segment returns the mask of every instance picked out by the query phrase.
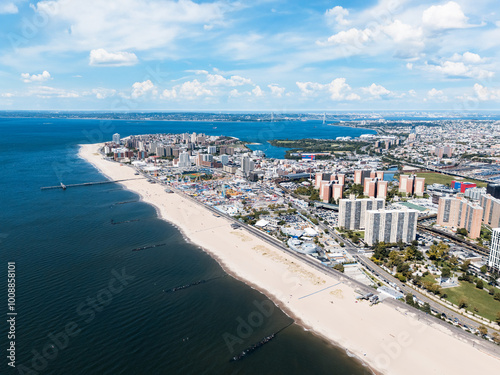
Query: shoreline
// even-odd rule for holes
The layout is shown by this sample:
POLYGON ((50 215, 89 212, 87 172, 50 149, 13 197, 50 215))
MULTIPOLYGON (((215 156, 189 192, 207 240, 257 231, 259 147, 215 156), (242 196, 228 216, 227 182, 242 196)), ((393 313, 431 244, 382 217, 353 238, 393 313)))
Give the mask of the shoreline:
MULTIPOLYGON (((168 222, 178 229, 187 242, 195 245, 215 259, 226 273, 261 292, 298 325, 346 352, 349 357, 353 357, 376 374, 419 374, 429 369, 428 365, 442 372, 449 373, 454 366, 454 373, 465 373, 473 369, 478 370, 477 363, 469 366, 459 365, 453 360, 457 352, 453 351, 446 362, 438 352, 439 346, 430 349, 431 343, 443 341, 441 345, 464 352, 457 353, 483 362, 485 371, 490 366, 498 366, 500 361, 460 341, 437 324, 416 320, 414 311, 399 311, 406 308, 399 306, 395 308, 384 302, 370 308, 367 302, 356 302, 353 288, 345 283, 340 283, 337 289, 317 293, 322 289, 336 282, 342 281, 299 262, 282 251, 269 245, 245 230, 231 230, 227 218, 215 218, 210 211, 178 194, 165 194, 161 184, 150 184, 145 180, 120 182, 123 187, 139 195, 141 201, 153 205, 159 218, 168 222), (408 364, 415 361, 413 351, 426 353, 426 362, 408 369, 408 364), (205 227, 207 220, 223 224, 212 228, 205 227), (433 339, 427 340, 422 337, 424 333, 433 339), (393 356, 396 347, 398 354, 393 356), (302 302, 308 296, 307 303, 302 302), (315 297, 309 297, 312 292, 315 297)), ((80 145, 79 156, 91 164, 102 174, 112 180, 135 174, 132 168, 102 159, 101 155, 94 155, 99 145, 80 145)))
MULTIPOLYGON (((296 324, 306 331, 308 331, 332 345, 339 350, 344 351, 347 356, 354 359, 371 371, 373 375, 382 375, 384 374, 373 368, 361 358, 328 337, 315 331, 313 327, 308 325, 281 301, 277 299, 267 290, 260 287, 251 281, 241 277, 238 273, 231 269, 226 263, 223 258, 219 256, 205 247, 191 240, 187 235, 184 229, 163 216, 160 207, 153 203, 146 201, 141 193, 130 189, 122 183, 118 182, 125 189, 139 196, 139 201, 150 205, 154 208, 159 219, 163 220, 174 227, 179 231, 186 242, 197 247, 215 260, 226 274, 230 276, 265 295, 268 299, 271 302, 286 315, 293 320, 292 324, 296 324)), ((101 170, 97 165, 90 160, 82 156, 79 151, 79 156, 97 169, 102 175, 111 180, 113 179, 101 170)))

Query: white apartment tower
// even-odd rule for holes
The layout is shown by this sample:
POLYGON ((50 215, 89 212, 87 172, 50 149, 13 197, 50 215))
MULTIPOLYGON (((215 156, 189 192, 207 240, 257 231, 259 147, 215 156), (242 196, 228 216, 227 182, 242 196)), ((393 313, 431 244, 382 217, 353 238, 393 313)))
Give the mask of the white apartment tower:
POLYGON ((416 239, 418 212, 415 210, 370 210, 366 212, 366 219, 365 242, 371 246, 377 242, 394 243, 401 241, 405 243, 408 243, 416 239))
POLYGON ((366 211, 383 209, 385 206, 385 199, 376 198, 360 199, 348 198, 350 199, 339 199, 339 227, 351 230, 365 229, 365 215, 366 211))
POLYGON ((494 270, 499 271, 500 271, 500 228, 494 228, 492 231, 491 243, 490 248, 490 253, 488 259, 488 267, 494 270))

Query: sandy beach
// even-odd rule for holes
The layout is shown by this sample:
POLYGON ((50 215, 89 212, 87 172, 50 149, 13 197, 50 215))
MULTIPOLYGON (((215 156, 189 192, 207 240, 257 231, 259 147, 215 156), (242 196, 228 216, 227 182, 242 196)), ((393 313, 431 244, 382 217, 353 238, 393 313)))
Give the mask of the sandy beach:
MULTIPOLYGON (((144 178, 121 182, 123 186, 141 196, 144 201, 155 206, 161 218, 177 226, 190 241, 201 247, 215 258, 227 272, 258 289, 306 328, 311 330, 352 353, 373 369, 384 374, 484 374, 493 372, 500 367, 500 359, 486 352, 480 344, 475 347, 456 331, 428 318, 401 304, 384 302, 370 307, 369 302, 357 302, 354 289, 334 277, 299 262, 294 258, 249 233, 244 229, 232 230, 230 221, 223 217, 215 217, 210 211, 178 194, 167 194, 161 184, 150 184, 144 178)), ((81 145, 79 155, 100 170, 104 175, 113 180, 138 178, 131 167, 105 160, 97 152, 99 145, 81 145)))

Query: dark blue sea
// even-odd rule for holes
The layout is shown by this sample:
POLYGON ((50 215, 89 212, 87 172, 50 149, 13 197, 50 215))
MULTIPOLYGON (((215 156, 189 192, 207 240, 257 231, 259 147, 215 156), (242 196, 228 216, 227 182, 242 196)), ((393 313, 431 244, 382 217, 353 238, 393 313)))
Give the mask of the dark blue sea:
POLYGON ((275 138, 322 138, 369 133, 365 130, 327 126, 319 122, 234 123, 73 120, 57 119, 4 119, 0 120, 0 206, 2 219, 0 226, 0 273, 3 311, 7 313, 7 262, 15 262, 16 282, 15 313, 15 369, 7 366, 9 343, 5 318, 0 326, 1 364, 0 374, 53 374, 57 375, 102 374, 326 374, 359 375, 371 372, 338 348, 296 325, 291 318, 270 303, 264 295, 226 274, 216 261, 199 248, 187 242, 176 228, 158 218, 154 208, 137 200, 138 196, 116 184, 41 191, 42 186, 106 180, 94 167, 77 157, 78 144, 108 141, 116 131, 124 137, 131 134, 194 132, 238 137, 243 140, 262 143, 269 156, 281 156, 284 150, 266 147, 266 141, 275 138), (231 358, 262 339, 284 328, 274 339, 241 360, 230 362, 231 358), (163 291, 201 280, 208 280, 192 287, 169 293, 163 291), (141 251, 131 250, 158 245, 141 251))

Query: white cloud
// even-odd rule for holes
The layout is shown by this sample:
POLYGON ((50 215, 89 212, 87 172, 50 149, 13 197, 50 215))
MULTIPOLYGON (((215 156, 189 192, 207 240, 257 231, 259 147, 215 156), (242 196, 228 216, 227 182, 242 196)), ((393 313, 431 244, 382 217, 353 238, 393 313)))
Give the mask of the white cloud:
POLYGON ((25 83, 40 82, 44 82, 52 78, 48 71, 44 71, 42 72, 43 73, 30 75, 29 73, 23 73, 22 72, 21 77, 25 83))
POLYGON ((261 96, 264 94, 260 87, 254 85, 251 79, 237 75, 233 75, 227 78, 220 74, 212 74, 205 70, 192 70, 192 72, 198 75, 204 76, 204 80, 195 79, 191 81, 187 81, 181 84, 176 85, 169 89, 165 89, 162 94, 163 99, 184 99, 191 100, 202 97, 212 97, 223 96, 236 97, 252 95, 261 96), (245 85, 250 86, 254 86, 252 92, 248 91, 241 92, 235 89, 228 91, 228 87, 240 87, 245 85))
POLYGON ((285 92, 285 88, 278 86, 280 85, 274 84, 269 84, 267 87, 271 90, 271 94, 276 97, 282 97, 282 96, 285 92))
POLYGON ((483 60, 480 55, 474 53, 468 52, 466 52, 462 55, 456 53, 452 56, 451 60, 454 61, 462 61, 468 63, 476 64, 484 62, 484 58, 483 60))
POLYGON ((438 90, 434 88, 432 88, 432 89, 427 92, 429 93, 427 93, 429 97, 443 96, 444 94, 442 90, 438 90))
POLYGON ((478 99, 482 101, 495 100, 499 100, 500 98, 500 89, 490 89, 486 87, 476 83, 474 86, 474 91, 478 99))
POLYGON ((54 29, 53 37, 46 46, 45 50, 74 51, 81 51, 90 50, 98 46, 107 50, 136 50, 140 51, 169 46, 178 38, 184 38, 199 31, 202 25, 210 25, 222 21, 224 12, 238 6, 216 1, 199 3, 190 0, 167 1, 161 0, 121 0, 118 6, 114 1, 90 0, 44 0, 37 3, 33 8, 38 12, 50 16, 50 27, 54 29))
POLYGON ((333 44, 338 44, 351 45, 357 47, 359 47, 370 40, 373 34, 371 30, 367 29, 363 30, 352 28, 346 31, 341 31, 338 33, 333 35, 328 38, 327 42, 333 44))
POLYGON ((422 28, 415 28, 410 25, 404 23, 399 20, 395 20, 394 22, 390 24, 383 27, 382 30, 389 36, 397 43, 405 43, 409 41, 414 41, 422 43, 421 39, 423 34, 422 28))
POLYGON ((64 89, 51 87, 47 86, 35 86, 28 91, 26 95, 29 96, 36 96, 42 98, 55 98, 53 97, 62 98, 77 98, 81 95, 74 91, 69 91, 64 89))
POLYGON ((490 78, 494 76, 494 72, 483 69, 473 66, 467 65, 462 62, 445 61, 439 65, 427 65, 428 70, 429 70, 441 73, 449 77, 463 77, 470 78, 483 79, 490 78))
POLYGON ((18 13, 18 9, 16 5, 14 3, 8 2, 6 3, 0 4, 0 14, 14 14, 18 13))
POLYGON ((210 74, 205 71, 198 71, 198 74, 206 74, 207 78, 206 85, 211 86, 228 86, 232 87, 239 86, 247 84, 252 84, 252 81, 250 79, 235 75, 230 77, 231 78, 226 78, 221 75, 217 74, 210 74))
POLYGON ((392 96, 394 94, 392 92, 388 90, 384 87, 380 85, 377 85, 374 83, 368 87, 364 87, 363 86, 362 91, 372 96, 372 97, 376 99, 380 99, 384 97, 392 96))
POLYGON ((260 97, 264 95, 264 94, 261 88, 257 85, 252 91, 252 92, 256 97, 260 97))
POLYGON ((96 89, 92 89, 91 93, 95 95, 97 99, 103 99, 114 96, 116 94, 116 90, 115 89, 97 88, 96 89))
POLYGON ((9 98, 14 96, 14 94, 12 93, 8 93, 9 92, 5 93, 1 93, 0 95, 1 97, 5 97, 9 98))
POLYGON ((137 56, 133 53, 127 52, 109 52, 101 48, 97 49, 91 50, 89 58, 89 65, 96 66, 131 66, 137 64, 138 62, 137 56))
POLYGON ((460 5, 453 1, 451 1, 443 5, 434 5, 425 10, 422 15, 423 24, 430 29, 438 30, 441 29, 453 29, 469 27, 468 23, 468 19, 463 12, 460 5))
POLYGON ((412 89, 408 91, 408 93, 411 97, 415 97, 417 94, 415 90, 412 89))
POLYGON ((443 102, 448 100, 447 96, 446 96, 442 90, 438 90, 434 88, 433 88, 427 92, 427 98, 424 99, 425 102, 428 99, 430 99, 434 101, 439 101, 443 102))
POLYGON ((344 26, 349 25, 350 21, 343 18, 349 15, 349 11, 346 9, 340 6, 336 6, 328 10, 324 13, 330 23, 333 23, 340 26, 344 26))
POLYGON ((303 96, 315 96, 323 92, 327 92, 330 94, 330 98, 335 101, 350 100, 358 100, 361 98, 356 94, 351 92, 351 88, 346 82, 346 78, 336 78, 331 82, 327 84, 322 84, 315 82, 296 82, 296 84, 302 93, 303 96))
POLYGON ((192 100, 200 97, 207 96, 212 96, 214 95, 213 91, 205 87, 205 85, 196 79, 192 81, 188 81, 176 86, 169 90, 169 89, 164 90, 162 96, 166 99, 173 99, 178 98, 192 100))
POLYGON ((413 64, 412 63, 408 63, 407 62, 406 67, 408 70, 412 70, 413 68, 413 64))
POLYGON ((150 80, 145 80, 147 81, 139 82, 135 82, 132 86, 132 92, 131 97, 135 99, 145 95, 146 94, 150 92, 153 96, 157 94, 157 90, 155 86, 150 80))

